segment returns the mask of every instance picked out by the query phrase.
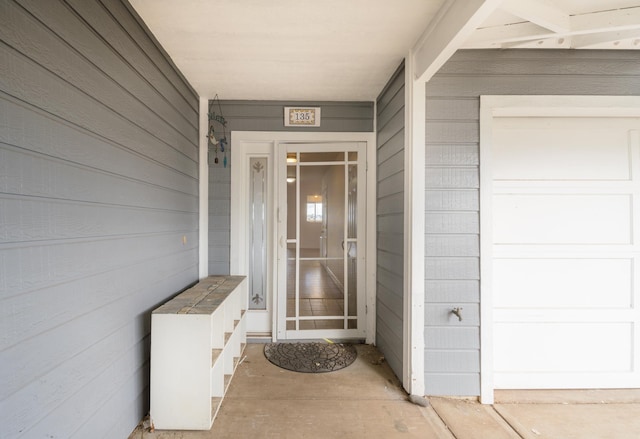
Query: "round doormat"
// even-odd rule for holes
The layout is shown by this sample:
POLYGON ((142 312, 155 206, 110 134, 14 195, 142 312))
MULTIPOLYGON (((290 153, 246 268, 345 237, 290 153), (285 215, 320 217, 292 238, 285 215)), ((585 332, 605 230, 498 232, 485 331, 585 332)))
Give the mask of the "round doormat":
POLYGON ((311 343, 270 343, 265 345, 264 350, 265 357, 272 363, 282 368, 293 371, 308 373, 318 373, 335 371, 346 367, 355 361, 357 354, 355 347, 350 344, 309 342, 311 343))

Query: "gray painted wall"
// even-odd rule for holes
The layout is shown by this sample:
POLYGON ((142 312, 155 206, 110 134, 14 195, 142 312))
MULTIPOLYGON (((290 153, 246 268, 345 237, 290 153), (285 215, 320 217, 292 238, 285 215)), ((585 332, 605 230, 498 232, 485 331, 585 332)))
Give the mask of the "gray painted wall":
POLYGON ((0 438, 125 438, 148 410, 150 310, 197 279, 198 205, 197 163, 198 129, 198 99, 124 3, 118 0, 18 1, 3 0, 0 9, 0 438))
POLYGON ((458 51, 429 82, 426 89, 426 181, 425 340, 425 373, 426 393, 432 395, 479 395, 480 336, 479 331, 479 147, 479 95, 559 95, 640 95, 640 52, 622 51, 499 50, 458 51), (456 306, 463 307, 463 321, 459 322, 449 311, 456 306))
POLYGON ((403 377, 403 329, 404 215, 404 122, 405 99, 404 74, 404 63, 395 73, 377 100, 377 210, 377 259, 376 344, 395 373, 399 377, 403 377))
MULTIPOLYGON (((227 122, 227 137, 230 146, 230 131, 302 131, 309 132, 314 130, 320 132, 373 132, 373 102, 300 102, 278 101, 220 101, 216 101, 210 109, 218 115, 222 114, 227 122), (306 106, 321 107, 321 127, 315 128, 284 127, 284 106, 306 106)), ((219 163, 215 164, 211 155, 209 167, 209 274, 229 274, 230 194, 230 151, 227 155, 228 163, 226 169, 223 165, 223 154, 218 152, 219 163)), ((222 129, 220 124, 213 122, 217 138, 222 129)))

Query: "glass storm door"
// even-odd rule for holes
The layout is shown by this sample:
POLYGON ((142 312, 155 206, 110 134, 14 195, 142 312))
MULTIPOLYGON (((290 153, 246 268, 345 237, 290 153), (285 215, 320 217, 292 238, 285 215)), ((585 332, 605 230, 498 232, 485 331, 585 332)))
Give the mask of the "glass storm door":
POLYGON ((360 338, 365 337, 365 300, 364 289, 365 269, 364 232, 366 189, 366 149, 364 143, 330 143, 326 144, 280 144, 278 154, 279 178, 278 215, 278 288, 277 339, 360 338))

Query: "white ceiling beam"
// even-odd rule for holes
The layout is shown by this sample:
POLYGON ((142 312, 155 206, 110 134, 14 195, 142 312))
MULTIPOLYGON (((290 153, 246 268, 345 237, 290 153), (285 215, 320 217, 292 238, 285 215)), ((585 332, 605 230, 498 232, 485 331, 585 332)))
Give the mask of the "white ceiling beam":
POLYGON ((490 14, 496 10, 503 0, 448 0, 440 9, 437 15, 431 22, 412 51, 414 61, 416 80, 422 82, 427 82, 442 66, 464 43, 475 30, 490 14))
POLYGON ((640 45, 640 29, 633 29, 619 32, 606 32, 594 34, 590 34, 573 36, 571 40, 571 47, 577 49, 584 49, 605 44, 614 44, 621 41, 632 39, 638 40, 634 45, 640 45))
POLYGON ((533 48, 549 48, 556 49, 563 48, 567 49, 571 48, 571 37, 553 37, 555 38, 540 39, 536 40, 522 41, 515 42, 505 43, 499 46, 502 49, 533 48))
POLYGON ((541 0, 506 0, 499 8, 513 15, 552 31, 560 33, 569 32, 571 28, 570 15, 566 12, 552 5, 541 0))
POLYGON ((557 35, 557 34, 532 23, 521 23, 489 27, 476 30, 469 40, 465 47, 480 47, 493 44, 498 45, 511 42, 531 41, 532 40, 549 38, 557 35))
POLYGON ((532 23, 517 23, 508 25, 489 27, 476 30, 463 47, 468 48, 491 47, 515 47, 510 43, 529 42, 554 38, 564 38, 573 36, 611 32, 621 32, 640 29, 640 7, 623 9, 570 16, 570 31, 560 33, 551 31, 532 23))
POLYGON ((627 30, 640 28, 640 7, 629 8, 578 15, 571 17, 571 33, 577 34, 597 32, 610 32, 627 30))

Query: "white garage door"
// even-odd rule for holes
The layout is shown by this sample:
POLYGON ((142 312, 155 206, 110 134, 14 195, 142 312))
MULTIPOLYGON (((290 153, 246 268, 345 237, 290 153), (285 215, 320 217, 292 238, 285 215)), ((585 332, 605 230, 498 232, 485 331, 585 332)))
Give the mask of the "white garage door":
POLYGON ((494 117, 492 141, 493 325, 493 364, 495 388, 557 388, 640 387, 639 323, 640 253, 640 119, 626 117, 494 117))

